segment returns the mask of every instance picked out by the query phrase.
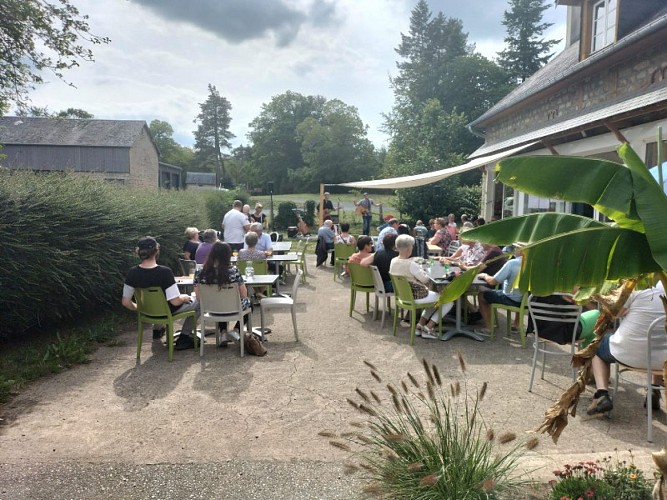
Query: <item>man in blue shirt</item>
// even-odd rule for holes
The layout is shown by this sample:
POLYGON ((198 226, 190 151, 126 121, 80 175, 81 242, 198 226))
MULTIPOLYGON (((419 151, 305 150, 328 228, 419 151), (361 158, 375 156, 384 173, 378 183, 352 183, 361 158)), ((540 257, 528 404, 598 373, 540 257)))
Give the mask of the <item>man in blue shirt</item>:
POLYGON ((383 246, 383 241, 386 235, 391 234, 398 234, 397 229, 399 225, 399 221, 394 218, 387 221, 387 226, 381 230, 378 236, 376 246, 376 251, 382 250, 383 246))
POLYGON ((502 283, 502 289, 484 289, 478 294, 480 312, 485 323, 485 328, 481 329, 479 333, 486 334, 490 334, 491 318, 491 304, 496 303, 518 307, 521 303, 523 295, 519 289, 514 287, 516 279, 521 269, 522 257, 522 250, 524 243, 516 242, 514 244, 515 258, 508 261, 496 274, 492 276, 486 273, 481 273, 477 276, 483 280, 490 286, 494 287, 502 283))
MULTIPOLYGON (((326 249, 326 251, 331 251, 331 258, 330 262, 333 267, 334 264, 335 256, 333 251, 336 234, 333 228, 333 222, 330 220, 325 220, 323 225, 319 228, 318 233, 318 238, 320 242, 326 249)), ((324 262, 319 262, 319 258, 317 268, 324 262)), ((326 261, 326 254, 324 259, 326 261)))

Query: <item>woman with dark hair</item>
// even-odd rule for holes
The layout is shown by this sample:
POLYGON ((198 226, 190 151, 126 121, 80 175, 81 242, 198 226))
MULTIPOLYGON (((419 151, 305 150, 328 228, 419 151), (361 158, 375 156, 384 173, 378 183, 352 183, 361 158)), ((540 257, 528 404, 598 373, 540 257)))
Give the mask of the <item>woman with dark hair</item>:
POLYGON ((340 223, 340 234, 337 235, 335 242, 338 243, 348 244, 352 245, 356 245, 356 240, 354 236, 349 234, 350 224, 348 223, 340 223))
MULTIPOLYGON (((200 292, 199 284, 217 284, 220 290, 223 286, 235 283, 239 283, 239 292, 241 299, 242 310, 248 309, 251 305, 250 301, 247 295, 247 289, 239 272, 236 266, 231 264, 232 248, 227 242, 216 241, 212 246, 206 261, 202 269, 197 271, 194 279, 195 291, 198 301, 200 292)), ((227 323, 220 323, 220 330, 224 332, 221 338, 221 346, 227 346, 227 335, 238 341, 240 338, 239 330, 240 324, 237 322, 234 329, 226 333, 227 323)))

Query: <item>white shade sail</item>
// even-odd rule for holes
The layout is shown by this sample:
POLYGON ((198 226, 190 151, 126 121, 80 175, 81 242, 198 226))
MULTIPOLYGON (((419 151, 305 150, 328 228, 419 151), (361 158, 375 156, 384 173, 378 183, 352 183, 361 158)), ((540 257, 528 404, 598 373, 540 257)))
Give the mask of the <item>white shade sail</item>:
POLYGON ((459 174, 490 163, 494 163, 499 160, 514 154, 538 143, 537 141, 498 153, 478 158, 461 165, 440 170, 421 174, 385 179, 344 183, 337 185, 360 189, 394 189, 416 187, 433 183, 454 175, 459 174))

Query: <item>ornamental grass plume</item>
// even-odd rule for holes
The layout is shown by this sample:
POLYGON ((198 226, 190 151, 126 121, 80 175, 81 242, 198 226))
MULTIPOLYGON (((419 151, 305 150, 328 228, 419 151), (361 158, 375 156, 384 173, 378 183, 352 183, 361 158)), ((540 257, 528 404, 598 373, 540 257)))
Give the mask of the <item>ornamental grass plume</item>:
MULTIPOLYGON (((494 431, 485 422, 479 407, 488 384, 473 388, 467 380, 463 356, 460 352, 456 358, 463 377, 442 383, 441 372, 435 365, 423 360, 423 373, 407 372, 405 378, 394 383, 384 383, 381 390, 356 387, 354 398, 347 398, 348 403, 364 416, 366 426, 360 429, 358 420, 353 423, 354 432, 336 431, 321 431, 320 436, 328 438, 330 445, 349 454, 344 464, 344 474, 360 473, 367 482, 363 490, 365 494, 389 498, 478 499, 499 498, 507 495, 512 499, 519 488, 528 483, 527 476, 514 473, 522 453, 537 446, 539 441, 534 437, 526 443, 520 442, 512 432, 503 432, 496 440, 494 431), (390 399, 390 405, 381 403, 390 399)), ((381 371, 372 362, 363 360, 370 370, 372 382, 379 382, 381 371)))

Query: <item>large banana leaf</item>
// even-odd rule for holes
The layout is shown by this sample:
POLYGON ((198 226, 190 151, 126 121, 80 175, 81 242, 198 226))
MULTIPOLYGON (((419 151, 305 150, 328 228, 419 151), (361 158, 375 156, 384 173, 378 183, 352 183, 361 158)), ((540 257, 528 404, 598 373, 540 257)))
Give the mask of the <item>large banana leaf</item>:
POLYGON ((667 224, 665 220, 667 213, 667 197, 661 187, 655 180, 646 167, 629 145, 625 144, 618 149, 620 156, 630 169, 632 176, 636 209, 643 223, 653 258, 661 265, 662 269, 667 269, 667 224))
POLYGON ((643 225, 633 201, 633 177, 628 167, 611 161, 578 157, 556 156, 527 156, 510 158, 500 161, 497 168, 499 172, 496 180, 524 192, 547 198, 553 198, 573 202, 581 202, 589 204, 613 220, 620 226, 643 232, 643 225))
POLYGON ((539 295, 547 295, 556 291, 569 292, 576 286, 598 287, 608 280, 637 276, 643 273, 661 270, 660 266, 653 258, 645 234, 614 226, 576 215, 556 213, 540 213, 505 219, 477 228, 466 233, 466 237, 500 245, 516 241, 524 241, 530 244, 524 249, 523 265, 518 286, 524 291, 530 291, 539 295))

